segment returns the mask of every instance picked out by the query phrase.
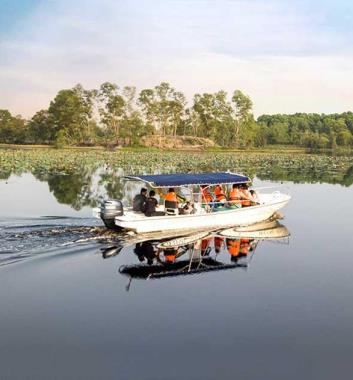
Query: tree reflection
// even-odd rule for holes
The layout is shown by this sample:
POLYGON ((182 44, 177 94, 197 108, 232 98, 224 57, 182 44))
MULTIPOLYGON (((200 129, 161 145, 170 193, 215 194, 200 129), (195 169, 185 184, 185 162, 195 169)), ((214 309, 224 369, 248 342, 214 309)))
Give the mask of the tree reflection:
MULTIPOLYGON (((110 198, 121 199, 130 204, 132 196, 139 191, 140 185, 133 182, 127 182, 123 180, 124 173, 123 169, 113 169, 107 166, 98 168, 97 165, 88 166, 78 171, 67 172, 64 174, 60 174, 50 171, 44 171, 42 166, 34 167, 31 171, 36 179, 48 183, 49 189, 53 194, 59 203, 69 205, 76 210, 80 210, 83 206, 96 207, 103 198, 110 198)), ((234 168, 239 172, 245 173, 252 178, 256 177, 262 180, 279 181, 290 181, 296 183, 320 183, 339 184, 343 186, 348 187, 353 185, 353 165, 346 170, 339 168, 330 168, 317 170, 313 167, 283 167, 278 165, 274 165, 266 168, 258 167, 248 167, 234 168)), ((21 175, 22 171, 17 170, 15 171, 6 168, 6 170, 0 170, 0 180, 7 180, 12 174, 21 175)), ((214 167, 207 167, 208 171, 218 170, 216 162, 214 167)), ((197 171, 201 171, 200 167, 196 167, 191 170, 197 171)), ((158 171, 163 173, 163 167, 158 171)), ((146 166, 146 173, 150 171, 146 166)))
POLYGON ((12 174, 10 170, 6 170, 8 171, 0 171, 0 180, 7 180, 11 175, 12 174))
POLYGON ((353 164, 347 171, 344 175, 343 178, 342 185, 349 187, 350 186, 353 184, 353 164))
POLYGON ((85 206, 93 206, 95 202, 92 198, 92 193, 90 189, 91 182, 90 181, 91 178, 84 175, 72 174, 74 175, 60 176, 53 176, 49 177, 48 182, 49 188, 59 203, 71 205, 75 210, 79 210, 85 206))
POLYGON ((275 166, 269 171, 263 174, 260 170, 256 175, 260 180, 283 181, 288 181, 296 183, 318 183, 339 184, 343 186, 348 187, 353 184, 353 165, 347 171, 341 170, 319 170, 299 168, 283 168, 275 166))
POLYGON ((113 171, 106 171, 101 174, 100 175, 99 185, 103 186, 105 190, 107 195, 109 198, 113 198, 122 199, 124 195, 123 191, 124 187, 124 181, 123 183, 122 173, 117 173, 113 171))
MULTIPOLYGON (((108 169, 86 169, 79 173, 74 173, 67 175, 60 175, 36 173, 35 176, 39 180, 47 182, 51 191, 59 203, 66 204, 78 210, 85 206, 95 207, 104 197, 119 199, 129 199, 130 193, 139 189, 136 187, 126 186, 123 177, 123 171, 115 171, 108 169)), ((346 171, 322 171, 281 168, 275 165, 269 172, 263 173, 253 168, 243 172, 250 172, 255 176, 262 180, 281 181, 291 181, 295 183, 321 183, 340 184, 343 186, 348 187, 353 184, 353 165, 346 171)))
POLYGON ((61 175, 37 173, 34 174, 37 179, 48 183, 49 189, 53 194, 59 203, 69 205, 75 210, 79 210, 83 207, 87 206, 94 207, 97 203, 97 198, 93 192, 92 181, 93 174, 92 170, 85 170, 80 173, 74 173, 65 175, 61 175))

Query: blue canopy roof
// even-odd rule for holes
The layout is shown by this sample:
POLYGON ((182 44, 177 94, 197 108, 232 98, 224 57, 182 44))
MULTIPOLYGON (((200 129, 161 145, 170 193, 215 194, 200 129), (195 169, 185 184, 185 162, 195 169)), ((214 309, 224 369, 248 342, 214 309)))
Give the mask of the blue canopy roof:
POLYGON ((222 184, 245 183, 250 181, 248 177, 237 174, 226 172, 214 172, 212 173, 186 173, 168 174, 152 175, 130 176, 126 176, 125 178, 142 181, 148 183, 153 187, 177 187, 189 185, 211 185, 222 184))

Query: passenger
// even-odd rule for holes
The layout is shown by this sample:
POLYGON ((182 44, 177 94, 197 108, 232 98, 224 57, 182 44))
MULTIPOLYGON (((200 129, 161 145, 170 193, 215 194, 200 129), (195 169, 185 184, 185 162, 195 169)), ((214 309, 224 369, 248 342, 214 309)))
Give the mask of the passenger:
POLYGON ((156 211, 156 208, 158 204, 157 198, 156 200, 155 196, 155 192, 156 191, 152 190, 149 192, 149 196, 147 199, 145 203, 144 211, 145 215, 149 217, 154 216, 158 216, 165 215, 165 213, 164 212, 156 211))
POLYGON ((204 203, 208 203, 213 202, 213 198, 209 190, 209 187, 205 185, 201 185, 202 202, 204 203))
POLYGON ((252 205, 251 198, 252 200, 251 195, 246 184, 243 184, 240 189, 241 199, 242 208, 243 207, 248 207, 252 205))
POLYGON ((232 189, 229 195, 229 202, 231 206, 237 207, 241 207, 241 194, 240 189, 238 184, 233 184, 232 187, 232 189))
POLYGON ((226 241, 227 250, 231 257, 231 261, 236 262, 238 261, 239 256, 240 244, 240 240, 235 239, 231 239, 227 238, 226 241))
POLYGON ((169 189, 167 194, 159 193, 160 197, 168 201, 173 202, 178 202, 177 194, 175 192, 174 188, 169 188, 169 189))
POLYGON ((144 206, 147 199, 147 190, 146 188, 142 188, 139 194, 136 195, 133 200, 133 211, 139 212, 143 212, 144 210, 144 206))
POLYGON ((187 215, 188 214, 192 214, 194 212, 194 208, 193 207, 189 201, 187 201, 185 205, 184 205, 182 209, 180 209, 181 212, 179 213, 187 215))
POLYGON ((178 249, 176 248, 167 248, 169 249, 165 249, 164 252, 165 263, 167 264, 171 264, 175 262, 178 253, 178 249))
POLYGON ((140 262, 144 262, 147 258, 147 261, 148 265, 152 265, 156 257, 156 251, 154 247, 151 242, 148 241, 140 243, 137 243, 133 251, 137 256, 140 262))
POLYGON ((251 247, 251 244, 252 240, 245 238, 240 240, 239 256, 244 257, 248 255, 250 251, 251 247))
POLYGON ((207 239, 202 239, 201 244, 201 256, 208 256, 210 254, 211 250, 210 244, 211 238, 205 238, 207 239))
POLYGON ((214 192, 216 197, 216 201, 218 202, 225 203, 226 201, 226 195, 224 193, 221 185, 217 185, 215 188, 214 192))
MULTIPOLYGON (((165 199, 165 208, 168 209, 178 209, 179 203, 180 202, 184 202, 186 199, 175 192, 174 188, 169 188, 167 195, 160 192, 159 194, 161 198, 165 199)), ((182 209, 181 211, 180 209, 181 213, 183 213, 182 209)))
POLYGON ((258 196, 255 190, 250 190, 250 194, 253 202, 255 203, 253 204, 260 204, 258 196))
POLYGON ((215 251, 217 254, 221 252, 221 248, 222 248, 224 242, 224 238, 216 236, 214 238, 214 245, 215 251))

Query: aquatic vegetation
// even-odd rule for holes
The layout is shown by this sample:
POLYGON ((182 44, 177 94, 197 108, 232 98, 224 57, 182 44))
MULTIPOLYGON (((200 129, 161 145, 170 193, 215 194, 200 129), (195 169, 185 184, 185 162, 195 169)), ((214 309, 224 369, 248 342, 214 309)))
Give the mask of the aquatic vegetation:
POLYGON ((228 152, 224 153, 194 153, 169 151, 153 152, 135 152, 117 151, 113 152, 100 150, 65 150, 43 149, 32 150, 16 149, 2 149, 0 153, 0 178, 5 178, 12 174, 19 175, 26 172, 30 172, 38 176, 50 174, 61 175, 73 174, 96 170, 100 167, 105 171, 115 171, 119 169, 126 173, 132 174, 137 173, 178 172, 194 172, 212 170, 228 170, 266 177, 270 174, 274 179, 283 180, 289 179, 290 175, 299 176, 294 179, 300 181, 300 174, 309 173, 319 180, 321 173, 325 175, 340 172, 346 172, 353 164, 353 157, 340 157, 324 155, 306 154, 288 154, 243 152, 239 153, 228 152))

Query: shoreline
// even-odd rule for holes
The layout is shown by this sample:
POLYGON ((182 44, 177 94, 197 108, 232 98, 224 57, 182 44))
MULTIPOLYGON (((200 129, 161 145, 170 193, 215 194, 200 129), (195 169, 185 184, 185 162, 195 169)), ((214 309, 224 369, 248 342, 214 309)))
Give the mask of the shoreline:
POLYGON ((258 147, 260 148, 253 147, 246 149, 242 148, 212 148, 196 149, 192 147, 172 148, 161 148, 141 146, 133 147, 118 147, 114 149, 108 149, 102 146, 67 146, 59 148, 52 145, 26 144, 8 144, 0 143, 0 149, 8 149, 35 150, 33 149, 61 151, 62 150, 87 152, 87 151, 114 152, 155 152, 174 152, 203 153, 215 153, 219 154, 226 153, 267 153, 290 154, 336 154, 340 155, 344 154, 351 155, 353 152, 353 148, 321 149, 311 150, 307 148, 297 146, 273 145, 269 145, 265 147, 258 147))

